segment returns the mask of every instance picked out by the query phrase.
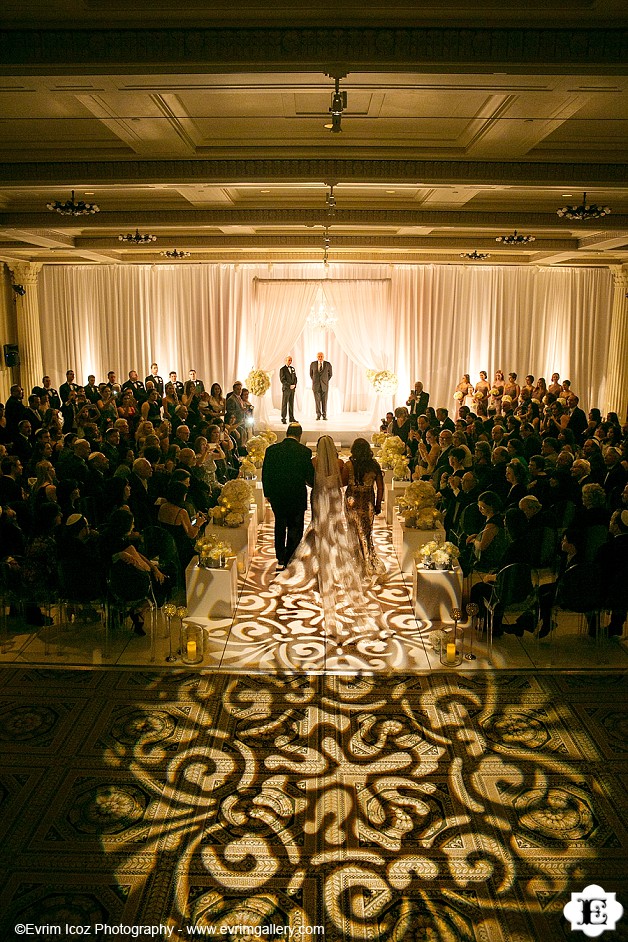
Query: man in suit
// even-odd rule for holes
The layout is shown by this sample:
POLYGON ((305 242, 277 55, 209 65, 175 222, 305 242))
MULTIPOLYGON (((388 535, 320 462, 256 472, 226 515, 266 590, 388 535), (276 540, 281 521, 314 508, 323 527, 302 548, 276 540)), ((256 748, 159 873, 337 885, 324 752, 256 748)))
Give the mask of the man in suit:
POLYGON ((292 365, 293 361, 292 357, 288 356, 285 361, 285 365, 281 367, 279 375, 282 387, 282 395, 281 418, 282 423, 286 425, 288 413, 290 423, 295 422, 294 411, 294 403, 297 380, 296 373, 292 365))
POLYGON ((75 382, 75 374, 73 370, 68 370, 66 373, 66 382, 59 387, 59 392, 62 406, 67 401, 72 391, 77 392, 79 387, 75 382))
POLYGON ((135 399, 140 405, 146 398, 146 394, 144 384, 140 381, 137 373, 135 370, 131 370, 128 375, 128 379, 122 386, 122 390, 132 390, 135 399))
POLYGON ((194 390, 199 394, 205 391, 205 389, 203 381, 197 378, 196 370, 190 368, 189 373, 189 383, 193 384, 194 390))
POLYGON ((164 383, 163 379, 159 374, 158 363, 151 363, 151 372, 145 379, 145 388, 150 388, 146 385, 151 382, 161 398, 164 394, 164 383))
POLYGON ((310 375, 316 406, 317 420, 327 420, 327 399, 329 382, 333 374, 331 364, 324 359, 324 353, 318 352, 316 360, 311 363, 310 368, 310 375))
POLYGON ((571 393, 567 401, 569 412, 569 419, 566 427, 573 432, 577 446, 582 444, 583 436, 588 424, 586 415, 583 410, 579 407, 579 397, 571 393))
POLYGON ((50 407, 54 409, 61 409, 61 399, 58 391, 52 386, 50 377, 47 375, 42 378, 42 387, 35 386, 32 390, 32 393, 39 396, 48 395, 50 407))
POLYGON ((282 570, 286 567, 303 536, 305 512, 307 508, 307 486, 312 487, 314 483, 314 468, 310 449, 301 444, 302 428, 298 423, 291 423, 288 427, 283 441, 268 447, 265 454, 262 470, 262 481, 264 493, 271 505, 275 518, 275 551, 278 563, 278 570, 282 570))
POLYGON ((169 376, 169 382, 173 385, 178 398, 180 399, 183 395, 184 389, 183 383, 177 379, 177 375, 176 371, 170 371, 169 376))
POLYGON ((406 403, 408 407, 411 416, 425 415, 429 404, 429 393, 424 391, 422 382, 417 381, 406 403))

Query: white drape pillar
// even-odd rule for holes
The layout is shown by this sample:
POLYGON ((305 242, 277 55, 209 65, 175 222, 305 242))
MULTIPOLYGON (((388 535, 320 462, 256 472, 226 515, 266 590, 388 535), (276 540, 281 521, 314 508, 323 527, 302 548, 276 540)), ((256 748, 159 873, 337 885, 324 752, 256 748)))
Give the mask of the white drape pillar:
POLYGON ((628 265, 612 267, 614 282, 614 289, 610 336, 606 392, 604 412, 613 411, 617 413, 621 422, 627 421, 628 412, 628 265))
POLYGON ((27 292, 22 296, 17 296, 17 318, 18 340, 21 364, 20 369, 20 381, 27 396, 35 385, 40 385, 43 374, 43 354, 37 286, 42 263, 15 263, 11 269, 15 284, 21 284, 27 292))

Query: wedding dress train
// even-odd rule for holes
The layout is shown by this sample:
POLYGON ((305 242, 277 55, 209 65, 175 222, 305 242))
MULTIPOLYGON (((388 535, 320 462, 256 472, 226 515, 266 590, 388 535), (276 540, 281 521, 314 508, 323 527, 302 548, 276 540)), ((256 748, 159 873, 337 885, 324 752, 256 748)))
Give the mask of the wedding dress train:
POLYGON ((342 488, 336 449, 330 436, 323 436, 318 443, 315 481, 312 493, 312 521, 287 568, 277 576, 275 582, 284 596, 318 591, 321 599, 326 633, 341 643, 366 634, 380 636, 383 627, 380 605, 367 599, 366 592, 370 581, 363 581, 360 564, 344 513, 342 488))

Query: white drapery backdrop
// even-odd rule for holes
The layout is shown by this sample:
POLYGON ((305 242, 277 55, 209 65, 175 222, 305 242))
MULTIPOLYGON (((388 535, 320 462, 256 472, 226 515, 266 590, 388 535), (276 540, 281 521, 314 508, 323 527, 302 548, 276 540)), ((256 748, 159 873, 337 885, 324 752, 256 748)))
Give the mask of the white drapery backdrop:
POLYGON ((382 265, 333 264, 324 290, 339 319, 335 334, 309 335, 302 324, 316 298, 316 278, 324 281, 320 264, 240 265, 185 264, 168 266, 44 266, 38 283, 44 369, 58 386, 70 366, 82 382, 92 372, 101 380, 113 368, 123 381, 133 367, 144 376, 155 359, 163 376, 174 368, 184 381, 192 367, 207 384, 216 380, 227 390, 237 378, 244 381, 252 367, 274 370, 272 390, 264 406, 279 408, 278 369, 288 352, 293 354, 299 377, 298 393, 305 405, 308 395, 310 362, 321 348, 334 365, 334 383, 344 410, 367 409, 365 367, 390 369, 400 376, 396 403, 405 402, 410 385, 420 378, 431 395, 431 403, 453 407, 453 389, 461 373, 469 372, 473 381, 481 368, 492 376, 497 368, 548 377, 555 371, 570 379, 585 408, 603 401, 613 287, 609 269, 382 265), (282 284, 266 288, 262 315, 254 279, 290 281, 294 288, 282 284), (343 285, 342 279, 365 279, 343 285))

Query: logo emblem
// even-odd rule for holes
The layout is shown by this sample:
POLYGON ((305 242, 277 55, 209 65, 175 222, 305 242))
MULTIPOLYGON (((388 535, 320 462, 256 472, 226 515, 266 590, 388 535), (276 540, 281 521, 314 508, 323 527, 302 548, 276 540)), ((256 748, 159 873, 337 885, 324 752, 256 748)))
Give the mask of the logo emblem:
POLYGON ((566 919, 570 922, 572 931, 580 931, 590 938, 599 937, 604 931, 614 931, 617 923, 623 915, 623 906, 617 902, 615 893, 606 893, 599 885, 591 884, 579 893, 572 893, 570 902, 563 907, 563 913, 566 919))

